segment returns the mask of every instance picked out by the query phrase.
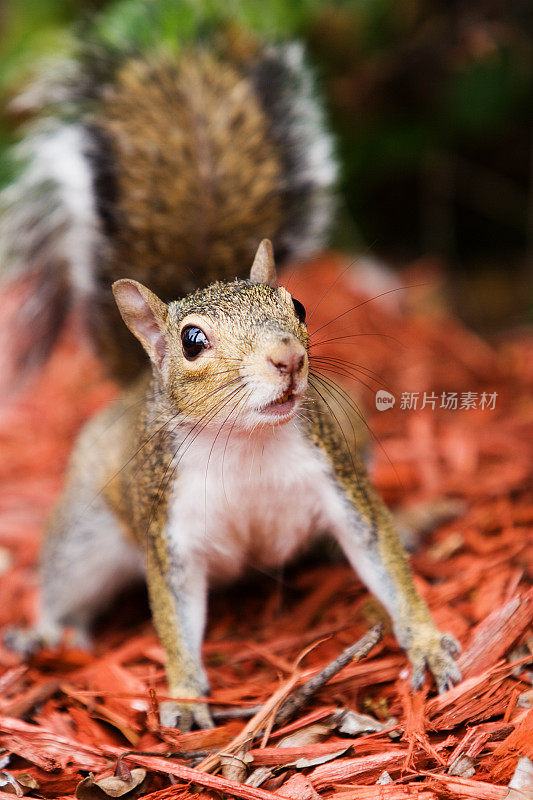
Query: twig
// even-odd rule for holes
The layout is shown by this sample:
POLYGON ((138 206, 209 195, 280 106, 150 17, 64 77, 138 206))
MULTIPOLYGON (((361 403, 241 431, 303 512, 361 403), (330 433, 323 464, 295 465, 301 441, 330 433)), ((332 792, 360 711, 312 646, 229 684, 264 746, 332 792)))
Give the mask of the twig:
MULTIPOLYGON (((267 727, 269 717, 281 700, 281 706, 274 716, 274 726, 278 727, 283 725, 340 671, 351 662, 356 662, 364 658, 381 639, 383 634, 383 625, 379 624, 369 630, 358 642, 347 648, 336 658, 299 688, 291 690, 288 686, 297 682, 297 672, 292 676, 284 686, 273 695, 249 722, 241 733, 223 750, 226 755, 238 752, 243 755, 249 750, 253 742, 262 737, 267 727), (283 695, 289 691, 287 698, 283 700, 283 695)), ((209 771, 217 768, 220 763, 220 754, 214 754, 200 763, 199 769, 209 771)))
POLYGON ((284 703, 276 715, 274 725, 278 727, 283 725, 298 711, 339 672, 351 662, 357 662, 366 656, 375 645, 379 643, 383 635, 383 625, 380 623, 371 628, 358 642, 347 648, 336 658, 299 688, 294 691, 284 703))
POLYGON ((216 710, 212 712, 213 719, 216 723, 220 722, 224 722, 228 720, 234 720, 249 719, 257 714, 263 705, 257 704, 252 706, 221 709, 216 710))
MULTIPOLYGON (((296 691, 283 705, 275 719, 275 725, 280 726, 295 712, 311 699, 312 695, 319 691, 332 677, 351 661, 357 662, 367 655, 370 650, 381 640, 383 632, 382 625, 378 624, 371 629, 364 637, 355 644, 346 649, 343 653, 296 691), (302 702, 292 708, 296 698, 306 694, 302 702)), ((249 719, 259 712, 262 707, 261 703, 253 706, 218 709, 212 712, 213 719, 217 722, 236 719, 249 719)))
POLYGON ((259 788, 249 786, 195 769, 179 764, 161 757, 149 757, 129 754, 127 757, 132 759, 137 765, 165 774, 172 775, 186 783, 196 784, 215 791, 227 793, 231 796, 243 798, 245 800, 276 800, 279 796, 259 788))
MULTIPOLYGON (((291 693, 298 680, 298 673, 295 673, 269 698, 254 716, 249 721, 238 735, 233 739, 231 743, 224 748, 223 752, 227 754, 235 753, 250 747, 252 742, 264 729, 266 721, 269 719, 270 715, 291 693)), ((216 753, 209 756, 198 765, 198 769, 208 772, 218 768, 220 761, 220 754, 216 753)))

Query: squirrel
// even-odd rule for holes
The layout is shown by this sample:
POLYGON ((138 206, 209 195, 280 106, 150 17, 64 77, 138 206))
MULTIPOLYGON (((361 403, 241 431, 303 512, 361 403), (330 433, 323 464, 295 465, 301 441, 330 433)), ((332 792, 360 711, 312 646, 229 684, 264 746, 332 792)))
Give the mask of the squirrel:
MULTIPOLYGON (((186 729, 213 725, 205 698, 209 688, 201 657, 209 585, 237 579, 251 562, 260 567, 280 567, 325 532, 336 539, 356 571, 389 612, 396 637, 409 656, 413 687, 421 687, 428 666, 441 692, 460 680, 457 640, 438 630, 415 587, 392 517, 369 480, 361 453, 341 429, 311 380, 304 306, 277 282, 274 249, 282 261, 318 248, 331 218, 331 189, 335 174, 331 143, 297 48, 257 46, 234 59, 223 49, 189 49, 180 56, 122 57, 95 86, 84 74, 66 90, 51 94, 66 112, 37 124, 21 151, 30 160, 11 191, 7 230, 19 230, 19 244, 9 248, 15 262, 27 261, 35 282, 33 342, 41 334, 41 360, 50 351, 66 309, 81 308, 94 341, 111 372, 125 386, 121 397, 87 424, 75 445, 63 494, 46 533, 41 560, 41 607, 35 629, 6 635, 12 646, 27 652, 37 645, 57 643, 69 627, 80 644, 88 644, 91 622, 118 591, 139 575, 145 575, 155 627, 165 651, 170 700, 160 704, 161 724, 186 729), (148 354, 151 370, 146 369, 139 352, 148 354)), ((29 364, 34 355, 28 338, 19 341, 19 363, 29 364)))

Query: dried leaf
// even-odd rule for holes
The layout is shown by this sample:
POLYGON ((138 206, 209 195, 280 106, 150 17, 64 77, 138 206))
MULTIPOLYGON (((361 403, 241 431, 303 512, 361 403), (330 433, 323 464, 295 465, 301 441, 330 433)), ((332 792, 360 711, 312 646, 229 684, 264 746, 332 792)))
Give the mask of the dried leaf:
POLYGON ((24 793, 21 787, 18 783, 14 776, 10 773, 6 771, 0 771, 0 789, 4 791, 4 792, 16 794, 18 797, 22 797, 24 793))
POLYGON ((40 786, 35 777, 27 773, 19 773, 14 776, 5 770, 0 773, 0 787, 4 793, 12 793, 20 797, 28 793, 33 790, 39 790, 40 786))
POLYGON ((249 786, 258 787, 264 783, 274 775, 274 771, 267 767, 259 767, 253 771, 244 782, 249 786))
POLYGON ((317 723, 301 729, 280 739, 277 746, 280 747, 298 747, 318 743, 324 741, 331 732, 334 726, 331 724, 317 723))
POLYGON ((25 794, 30 791, 35 790, 39 790, 40 786, 39 782, 35 777, 28 773, 18 773, 16 776, 17 781, 21 786, 25 794))
POLYGON ((0 773, 0 788, 5 792, 15 794, 20 797, 28 793, 33 790, 38 790, 40 787, 39 783, 36 778, 28 773, 18 773, 15 776, 5 770, 0 773))
POLYGON ((468 778, 473 777, 475 773, 475 763, 471 757, 463 755, 455 759, 450 765, 448 769, 448 774, 468 778))
POLYGON ((517 766, 509 784, 509 800, 523 800, 524 797, 529 798, 533 797, 533 763, 528 757, 523 757, 518 760, 517 766))
POLYGON ((393 718, 384 723, 380 722, 371 716, 355 712, 349 709, 346 709, 334 716, 337 723, 337 732, 351 736, 355 736, 366 733, 387 731, 397 724, 397 720, 393 718))
POLYGON ((220 754, 220 762, 222 769, 222 775, 227 779, 240 782, 244 782, 248 772, 248 765, 253 762, 252 756, 246 750, 242 750, 234 754, 220 754))
POLYGON ((102 779, 96 780, 92 774, 80 782, 76 789, 76 797, 80 800, 104 800, 109 797, 126 797, 133 798, 143 790, 147 775, 146 769, 136 768, 130 771, 129 776, 124 778, 116 776, 112 776, 102 779))
POLYGON ((300 758, 292 764, 285 765, 299 770, 327 763, 344 755, 351 749, 351 745, 336 752, 312 758, 300 758))
POLYGON ((529 709, 533 708, 533 688, 520 694, 517 701, 517 705, 521 708, 529 709))

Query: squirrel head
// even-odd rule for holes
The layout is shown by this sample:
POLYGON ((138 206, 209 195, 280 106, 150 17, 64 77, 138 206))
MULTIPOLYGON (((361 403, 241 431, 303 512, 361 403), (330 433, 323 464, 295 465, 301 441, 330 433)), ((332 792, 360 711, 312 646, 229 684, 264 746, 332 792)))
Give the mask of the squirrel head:
POLYGON ((269 240, 263 240, 259 246, 248 279, 214 283, 167 305, 141 283, 127 279, 119 280, 112 285, 118 307, 127 326, 143 345, 173 410, 195 423, 219 425, 229 423, 233 428, 249 430, 258 426, 284 423, 293 418, 301 407, 307 389, 308 373, 308 341, 304 306, 277 283, 272 246, 269 240))

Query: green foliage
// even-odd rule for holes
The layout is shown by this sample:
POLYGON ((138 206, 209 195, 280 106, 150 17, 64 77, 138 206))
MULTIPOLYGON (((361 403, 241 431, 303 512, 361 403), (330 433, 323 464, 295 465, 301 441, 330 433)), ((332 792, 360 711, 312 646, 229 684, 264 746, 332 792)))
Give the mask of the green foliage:
POLYGON ((68 32, 67 26, 73 14, 72 4, 61 0, 10 0, 3 9, 4 21, 4 33, 0 43, 0 88, 5 90, 14 84, 26 74, 29 63, 46 56, 54 55, 71 50, 72 40, 68 32))
POLYGON ((272 0, 266 3, 254 3, 247 0, 238 0, 228 5, 215 0, 205 0, 200 3, 193 0, 118 0, 105 7, 97 17, 95 23, 96 34, 106 43, 117 48, 131 47, 140 51, 159 45, 174 49, 225 24, 236 25, 269 38, 295 35, 300 31, 303 19, 319 4, 317 0, 299 0, 291 2, 287 0, 272 0))
POLYGON ((446 118, 452 121, 456 133, 475 138, 486 135, 495 136, 501 134, 501 128, 511 121, 516 121, 514 114, 528 113, 528 94, 531 90, 531 68, 527 69, 509 48, 502 48, 499 52, 489 54, 486 58, 472 60, 464 69, 452 75, 446 93, 446 118))

